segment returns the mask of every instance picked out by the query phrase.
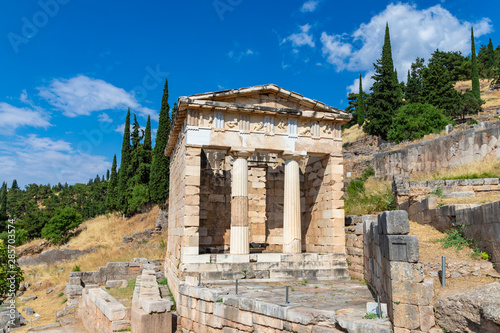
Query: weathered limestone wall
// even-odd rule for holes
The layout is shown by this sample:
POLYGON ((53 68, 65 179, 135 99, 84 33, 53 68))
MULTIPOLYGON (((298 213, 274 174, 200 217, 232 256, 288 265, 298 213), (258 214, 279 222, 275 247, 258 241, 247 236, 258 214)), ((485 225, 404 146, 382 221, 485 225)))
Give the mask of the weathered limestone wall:
POLYGON ((226 158, 227 151, 210 149, 203 149, 201 156, 201 176, 200 199, 200 241, 201 253, 208 252, 209 254, 213 250, 229 250, 231 215, 231 166, 226 158))
POLYGON ((86 329, 91 333, 107 333, 128 331, 131 327, 130 317, 131 313, 131 308, 123 305, 101 288, 95 287, 84 288, 82 294, 82 301, 79 308, 79 314, 86 329))
POLYGON ((363 224, 367 221, 377 221, 377 215, 367 215, 363 216, 347 216, 345 220, 346 246, 347 259, 348 269, 350 277, 357 279, 364 279, 364 257, 363 224))
MULTIPOLYGON (((176 274, 180 263, 181 255, 181 242, 184 230, 184 212, 186 189, 185 185, 186 165, 186 152, 185 139, 179 139, 180 143, 176 147, 171 157, 170 164, 169 200, 168 229, 168 237, 165 267, 165 277, 167 273, 176 274)), ((189 200, 196 200, 196 197, 189 200)))
POLYGON ((395 327, 395 332, 408 332, 412 330, 418 330, 422 332, 428 332, 435 324, 434 309, 431 304, 434 294, 433 279, 424 279, 424 271, 422 265, 418 263, 419 255, 418 239, 414 236, 409 235, 409 225, 408 216, 405 211, 391 211, 379 214, 376 221, 369 219, 363 220, 364 264, 364 275, 365 279, 388 306, 389 316, 395 327))
POLYGON ((308 161, 304 176, 304 180, 302 188, 303 195, 301 201, 302 205, 302 228, 303 250, 307 252, 326 253, 345 253, 344 213, 342 196, 343 181, 343 170, 342 166, 338 164, 342 158, 328 156, 323 158, 315 157, 310 157, 308 161))
POLYGON ((417 202, 421 201, 427 196, 433 193, 441 192, 444 197, 470 197, 477 196, 500 193, 500 184, 498 178, 472 179, 448 180, 426 181, 408 181, 407 179, 396 177, 393 181, 393 191, 396 200, 396 204, 403 210, 408 210, 408 207, 417 202))
POLYGON ((172 301, 161 298, 154 270, 144 270, 141 275, 137 278, 132 301, 131 316, 131 332, 138 333, 172 333, 172 312, 171 314, 172 301))
POLYGON ((500 126, 498 122, 493 123, 482 123, 478 126, 472 129, 466 130, 432 140, 419 143, 411 144, 402 149, 378 154, 374 154, 372 164, 374 168, 376 177, 386 179, 396 175, 408 177, 409 175, 421 172, 433 172, 475 162, 479 162, 487 159, 496 158, 500 158, 500 126))

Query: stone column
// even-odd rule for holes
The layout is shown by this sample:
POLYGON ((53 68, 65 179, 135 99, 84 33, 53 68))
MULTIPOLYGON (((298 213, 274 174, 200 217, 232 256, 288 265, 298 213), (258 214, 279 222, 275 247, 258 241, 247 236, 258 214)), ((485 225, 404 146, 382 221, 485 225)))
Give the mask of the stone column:
POLYGON ((231 155, 235 158, 232 170, 232 188, 231 211, 230 254, 249 254, 249 231, 248 208, 248 165, 247 158, 251 156, 254 150, 246 149, 237 150, 235 149, 231 151, 231 155))
POLYGON ((299 254, 302 252, 301 229, 300 189, 300 177, 299 162, 303 157, 303 155, 296 153, 284 153, 283 158, 285 161, 284 197, 284 208, 283 231, 283 253, 288 254, 299 254))

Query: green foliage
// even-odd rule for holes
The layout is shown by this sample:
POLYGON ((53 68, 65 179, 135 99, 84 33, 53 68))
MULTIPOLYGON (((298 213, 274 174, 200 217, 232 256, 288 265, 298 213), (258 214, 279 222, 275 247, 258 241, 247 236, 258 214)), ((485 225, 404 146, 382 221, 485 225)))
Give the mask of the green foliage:
POLYGON ((8 218, 7 211, 7 183, 3 182, 2 186, 0 189, 0 232, 4 231, 5 229, 5 221, 7 221, 9 217, 8 218))
POLYGON ((451 122, 451 119, 445 116, 441 110, 429 104, 414 103, 408 104, 398 109, 394 118, 387 138, 398 143, 404 140, 414 140, 430 133, 440 132, 442 130, 451 122))
POLYGON ((130 177, 129 171, 129 167, 131 163, 131 159, 130 134, 130 108, 127 113, 124 130, 124 134, 122 143, 121 156, 121 160, 118 178, 118 207, 122 212, 126 212, 128 207, 129 192, 128 191, 128 181, 130 177))
POLYGON ((451 117, 455 117, 461 112, 463 100, 461 95, 454 87, 455 82, 453 72, 454 65, 449 59, 449 52, 444 52, 437 50, 432 55, 427 66, 423 71, 423 86, 422 91, 423 101, 436 107, 442 110, 445 115, 451 117))
POLYGON ((81 270, 79 265, 75 264, 72 269, 72 272, 80 272, 81 270))
POLYGON ((446 231, 446 236, 442 238, 437 240, 437 241, 442 243, 442 247, 445 248, 455 247, 457 252, 465 247, 472 247, 474 241, 466 238, 463 228, 460 226, 446 231))
POLYGON ((163 206, 168 198, 169 178, 169 172, 170 158, 164 155, 165 149, 167 144, 168 138, 172 124, 172 120, 175 116, 175 108, 172 113, 172 119, 169 114, 170 108, 168 102, 169 95, 168 90, 168 81, 166 79, 163 94, 159 118, 159 122, 155 146, 153 152, 153 159, 151 169, 149 188, 152 201, 161 206, 163 206))
POLYGON ((20 283, 24 280, 22 271, 17 262, 17 256, 13 248, 9 249, 6 243, 0 242, 0 304, 2 304, 7 297, 14 298, 19 288, 20 283))
POLYGON ((434 177, 433 181, 434 180, 450 180, 469 179, 473 179, 494 178, 500 178, 500 175, 495 174, 490 172, 484 172, 482 173, 467 173, 460 175, 454 176, 434 177))
POLYGON ((425 59, 417 57, 415 63, 411 63, 411 70, 408 71, 407 83, 405 93, 405 98, 407 103, 421 103, 422 101, 423 75, 423 71, 425 67, 424 64, 425 59))
POLYGON ((144 184, 138 184, 133 187, 132 192, 132 196, 129 200, 129 202, 128 207, 130 212, 136 212, 140 211, 141 207, 149 202, 150 202, 150 195, 148 186, 144 184))
MULTIPOLYGON (((352 119, 345 125, 342 126, 345 128, 349 128, 353 126, 358 123, 358 114, 357 110, 358 110, 360 106, 358 102, 360 96, 359 93, 349 93, 347 98, 348 100, 348 105, 345 110, 346 112, 351 114, 352 115, 352 119)), ((365 116, 366 116, 367 101, 370 95, 366 93, 363 90, 362 96, 363 104, 363 108, 365 116)))
POLYGON ((431 194, 436 195, 438 197, 444 197, 443 190, 441 187, 437 187, 434 191, 431 192, 431 194))
POLYGON ((57 296, 57 297, 61 297, 64 296, 64 292, 60 292, 57 296))
POLYGON ((479 124, 478 123, 478 121, 474 119, 470 118, 472 119, 468 119, 466 123, 466 124, 470 126, 471 125, 479 124))
POLYGON ((106 204, 107 208, 111 211, 118 209, 118 181, 117 166, 116 153, 113 158, 112 168, 107 191, 106 196, 106 204))
POLYGON ((360 73, 359 84, 359 89, 357 101, 357 121, 359 126, 362 126, 365 120, 365 104, 363 96, 364 95, 362 85, 362 77, 360 73))
MULTIPOLYGON (((462 107, 457 115, 458 116, 462 115, 461 116, 464 120, 466 115, 477 114, 482 110, 481 106, 484 102, 480 99, 476 99, 473 94, 472 92, 468 91, 466 93, 462 94, 462 107)), ((471 121, 476 121, 472 119, 471 119, 471 121)))
POLYGON ((160 285, 168 285, 168 279, 166 278, 161 278, 163 279, 160 279, 156 282, 160 285))
POLYGON ((70 231, 78 226, 82 221, 82 216, 73 208, 69 207, 65 207, 65 208, 57 210, 55 215, 45 225, 42 230, 42 236, 48 240, 55 244, 61 244, 66 242, 72 235, 70 231))
POLYGON ((392 57, 389 28, 387 23, 386 27, 385 38, 381 57, 374 65, 375 69, 375 73, 372 77, 374 82, 371 88, 372 92, 368 101, 368 107, 366 111, 366 123, 363 130, 369 134, 381 136, 383 139, 387 139, 388 133, 392 124, 392 119, 395 112, 403 103, 400 86, 395 75, 392 57))
POLYGON ((473 29, 471 26, 471 56, 472 72, 471 77, 472 75, 472 93, 474 97, 478 100, 480 100, 480 88, 479 79, 478 66, 476 56, 475 45, 473 29))
POLYGON ((363 317, 363 319, 377 319, 378 317, 379 316, 375 313, 371 313, 369 314, 365 314, 363 317))
POLYGON ((362 215, 396 209, 392 189, 389 187, 384 190, 379 192, 367 193, 364 184, 369 178, 375 174, 373 168, 367 168, 360 177, 353 179, 346 188, 346 193, 344 197, 344 208, 347 215, 362 215))

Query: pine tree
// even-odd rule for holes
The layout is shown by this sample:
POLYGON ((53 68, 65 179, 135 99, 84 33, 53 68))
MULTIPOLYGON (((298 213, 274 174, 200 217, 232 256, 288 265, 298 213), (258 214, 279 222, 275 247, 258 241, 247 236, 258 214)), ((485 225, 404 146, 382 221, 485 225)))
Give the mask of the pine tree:
POLYGON ((371 89, 372 92, 368 101, 368 106, 366 114, 366 123, 364 126, 364 131, 372 135, 378 135, 386 139, 392 123, 392 119, 397 109, 403 105, 400 86, 396 79, 395 74, 392 57, 389 28, 388 24, 386 24, 385 39, 382 51, 382 57, 374 64, 375 70, 375 74, 371 77, 375 80, 371 89))
POLYGON ((111 173, 109 180, 109 183, 106 195, 106 205, 109 210, 113 211, 117 209, 118 193, 118 182, 117 165, 117 161, 116 156, 115 154, 113 160, 112 164, 111 173))
POLYGON ((365 112, 364 107, 365 109, 365 104, 363 96, 362 79, 362 77, 360 73, 359 86, 359 91, 357 101, 357 119, 359 126, 362 126, 364 122, 365 118, 365 112))
POLYGON ((153 154, 153 160, 150 178, 150 192, 152 200, 159 205, 164 205, 168 198, 169 180, 169 172, 170 158, 166 156, 164 152, 167 143, 171 125, 171 119, 169 114, 170 108, 168 102, 169 95, 168 90, 168 80, 166 80, 164 88, 159 117, 159 122, 153 154))
POLYGON ((130 108, 127 113, 124 131, 124 135, 122 145, 121 156, 121 160, 119 173, 118 180, 118 193, 119 197, 117 205, 120 210, 124 213, 128 212, 127 211, 128 201, 129 196, 128 189, 128 183, 130 176, 129 172, 129 168, 131 161, 130 133, 130 132, 130 108))
POLYGON ((479 79, 478 66, 476 57, 475 46, 474 38, 473 27, 471 27, 471 51, 472 73, 472 92, 474 96, 477 100, 480 100, 480 88, 479 79))
POLYGON ((408 77, 406 86, 405 97, 407 103, 422 103, 422 84, 424 65, 424 59, 417 57, 415 62, 411 64, 411 70, 408 71, 408 77))

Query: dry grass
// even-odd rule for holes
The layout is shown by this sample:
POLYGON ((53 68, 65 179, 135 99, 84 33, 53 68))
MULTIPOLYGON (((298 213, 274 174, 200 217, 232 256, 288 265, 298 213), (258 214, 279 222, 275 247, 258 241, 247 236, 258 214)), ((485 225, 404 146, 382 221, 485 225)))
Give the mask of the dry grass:
MULTIPOLYGON (((441 248, 441 243, 434 240, 442 238, 446 235, 429 225, 423 225, 410 221, 410 234, 417 236, 419 241, 419 261, 425 264, 429 263, 436 264, 441 264, 441 257, 446 255, 446 262, 451 263, 464 262, 464 261, 471 262, 484 263, 488 261, 481 259, 475 259, 471 257, 473 251, 469 248, 464 248, 457 252, 455 248, 441 248)), ((434 278, 435 299, 459 293, 478 288, 485 285, 499 281, 491 277, 483 276, 471 276, 447 279, 446 287, 442 288, 439 278, 434 278)))
POLYGON ((345 130, 344 130, 342 134, 343 141, 344 145, 346 143, 354 142, 367 136, 369 136, 362 130, 364 129, 357 124, 345 130))
MULTIPOLYGON (((65 285, 74 266, 78 265, 82 271, 89 271, 96 270, 102 266, 106 266, 107 262, 128 262, 138 257, 144 257, 152 259, 164 258, 165 250, 159 245, 162 239, 166 243, 166 233, 152 236, 147 242, 134 247, 129 244, 123 244, 123 235, 131 235, 135 232, 140 232, 147 228, 154 229, 154 222, 158 215, 159 210, 156 205, 150 212, 137 215, 127 220, 123 220, 119 215, 100 216, 84 223, 88 228, 68 243, 70 249, 87 249, 95 246, 98 251, 59 264, 28 266, 24 266, 25 281, 29 282, 31 286, 24 296, 37 295, 38 299, 27 302, 17 301, 17 307, 20 312, 23 307, 31 307, 42 317, 36 322, 36 326, 55 322, 55 312, 59 311, 67 304, 63 304, 64 296, 58 297, 58 294, 64 290, 65 285), (46 296, 46 289, 55 287, 58 286, 57 290, 46 296), (35 284, 40 281, 40 285, 35 284)), ((25 332, 24 329, 18 332, 25 332)))
POLYGON ((471 197, 455 198, 439 198, 438 200, 438 204, 448 205, 455 204, 474 204, 481 205, 497 201, 500 201, 500 193, 496 192, 497 193, 471 197))
POLYGON ((452 169, 442 169, 441 171, 432 173, 422 173, 411 175, 410 180, 433 180, 446 178, 450 179, 451 178, 457 177, 468 174, 480 174, 485 173, 500 174, 500 159, 491 159, 469 164, 457 166, 452 169))

